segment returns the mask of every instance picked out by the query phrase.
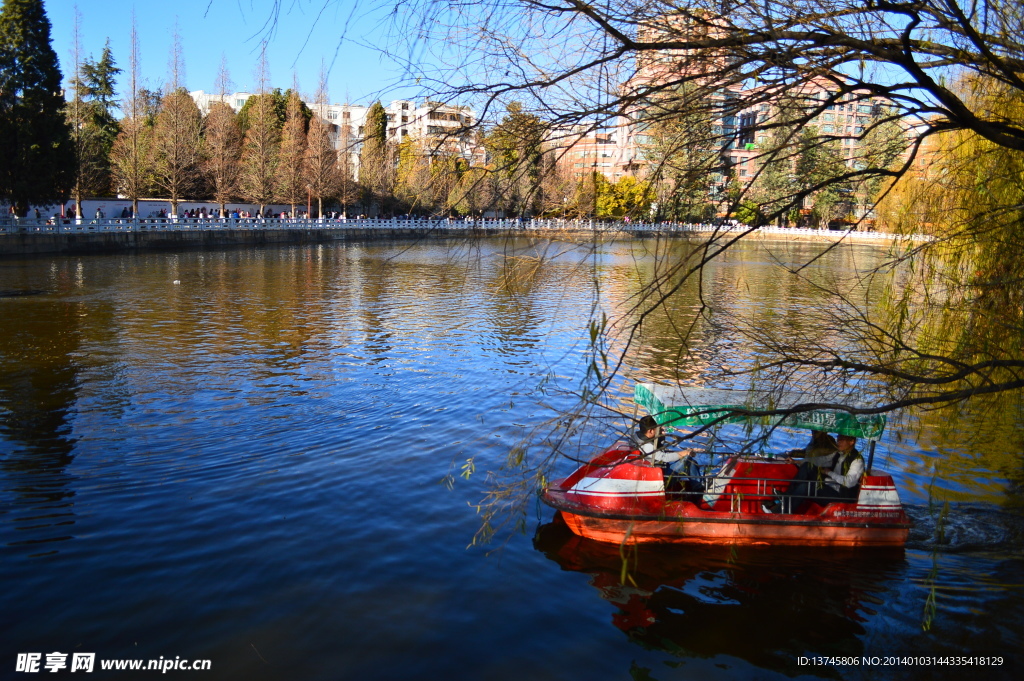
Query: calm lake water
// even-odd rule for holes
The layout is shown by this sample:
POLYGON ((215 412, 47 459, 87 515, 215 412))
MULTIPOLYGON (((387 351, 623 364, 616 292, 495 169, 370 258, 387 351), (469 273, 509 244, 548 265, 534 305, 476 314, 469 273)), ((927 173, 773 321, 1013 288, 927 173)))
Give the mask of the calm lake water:
MULTIPOLYGON (((889 429, 878 456, 925 527, 929 505, 953 500, 953 547, 933 551, 925 531, 903 552, 691 548, 627 552, 627 578, 619 549, 575 539, 545 506, 531 504, 524 533, 501 531, 489 546, 469 546, 481 523, 473 507, 490 488, 486 477, 524 436, 571 405, 586 370, 591 310, 621 314, 654 258, 642 243, 603 244, 591 258, 583 245, 491 241, 322 246, 0 261, 0 678, 34 678, 14 671, 20 653, 95 653, 98 678, 159 678, 160 672, 102 672, 101 659, 209 659, 211 670, 167 675, 197 679, 606 679, 961 678, 963 667, 881 666, 888 656, 996 655, 1004 665, 966 671, 978 679, 1014 677, 1024 629, 1024 563, 1018 530, 1022 474, 1020 430, 997 445, 965 449, 955 428, 915 430, 913 421, 889 429), (800 664, 817 656, 880 657, 877 666, 800 664), (468 458, 476 468, 467 479, 460 476, 468 458)), ((815 303, 812 293, 780 283, 773 259, 805 259, 821 246, 779 243, 768 253, 754 244, 737 248, 706 273, 717 302, 734 308, 799 310, 815 303)), ((661 378, 674 358, 671 337, 651 325, 643 347, 629 354, 621 390, 627 398, 634 379, 661 378)), ((850 270, 882 258, 875 247, 851 245, 819 261, 821 272, 850 270)), ((744 362, 744 348, 706 328, 696 336, 711 362, 744 362)))

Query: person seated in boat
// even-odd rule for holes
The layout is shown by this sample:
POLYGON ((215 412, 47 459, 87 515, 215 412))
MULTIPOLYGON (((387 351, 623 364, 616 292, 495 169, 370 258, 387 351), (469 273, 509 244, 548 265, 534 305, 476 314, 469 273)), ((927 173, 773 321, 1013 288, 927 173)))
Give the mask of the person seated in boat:
POLYGON ((646 415, 639 420, 638 428, 634 436, 634 443, 641 452, 646 455, 650 455, 654 454, 663 448, 665 443, 665 438, 661 427, 652 415, 646 415))
POLYGON ((652 415, 646 415, 640 419, 634 438, 637 447, 647 460, 666 467, 666 485, 671 487, 674 482, 687 491, 704 491, 700 478, 700 473, 693 456, 695 449, 685 449, 670 451, 664 449, 666 442, 663 430, 652 415))
MULTIPOLYGON (((808 499, 824 504, 836 501, 843 502, 856 501, 860 483, 865 470, 863 458, 856 448, 856 438, 840 434, 835 440, 835 449, 831 452, 813 450, 811 446, 804 450, 805 459, 787 488, 774 503, 764 505, 764 511, 775 513, 794 512, 808 499)), ((819 444, 823 449, 828 445, 826 440, 819 438, 819 444)))
POLYGON ((812 431, 810 443, 804 449, 796 449, 788 451, 787 455, 794 458, 814 459, 825 456, 832 456, 838 449, 836 441, 829 433, 822 431, 812 431))

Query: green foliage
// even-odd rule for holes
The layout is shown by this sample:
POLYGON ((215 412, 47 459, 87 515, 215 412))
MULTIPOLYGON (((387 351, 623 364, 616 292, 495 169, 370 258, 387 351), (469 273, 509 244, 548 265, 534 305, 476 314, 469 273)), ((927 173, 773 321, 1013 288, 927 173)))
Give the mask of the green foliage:
POLYGON ((767 224, 766 213, 778 217, 791 205, 800 188, 798 174, 795 170, 796 158, 799 153, 800 130, 795 121, 797 114, 793 102, 783 99, 775 109, 771 123, 777 127, 772 128, 761 150, 757 177, 751 187, 750 197, 757 205, 752 214, 749 206, 741 205, 744 217, 737 215, 737 219, 746 224, 767 224))
POLYGON ((50 25, 41 0, 5 0, 0 15, 0 151, 0 198, 11 201, 20 215, 25 215, 29 205, 65 201, 74 179, 75 152, 65 115, 61 87, 62 78, 56 56, 50 44, 50 25))
POLYGON ((110 47, 109 38, 99 60, 86 59, 81 66, 76 83, 76 90, 80 89, 82 99, 96 102, 107 117, 113 119, 113 109, 117 108, 115 85, 115 77, 123 70, 116 67, 110 47))
POLYGON ((303 104, 298 94, 290 91, 287 103, 286 120, 282 131, 276 180, 276 191, 279 200, 290 205, 291 215, 295 217, 295 206, 307 198, 307 194, 304 169, 304 160, 307 142, 306 137, 306 125, 302 110, 303 104))
POLYGON ((542 145, 547 127, 538 116, 524 112, 520 102, 511 102, 507 107, 507 113, 483 140, 498 183, 497 207, 507 214, 513 214, 525 217, 537 213, 539 208, 539 187, 541 175, 542 145))
POLYGON ((808 126, 801 131, 798 142, 800 150, 800 154, 796 161, 795 170, 799 191, 810 192, 812 214, 817 219, 819 227, 826 228, 829 221, 839 216, 842 208, 851 204, 855 188, 852 181, 839 179, 849 172, 837 140, 831 140, 821 137, 814 126, 808 126))
POLYGON ((760 206, 752 200, 747 199, 742 201, 738 207, 733 211, 733 217, 743 224, 752 226, 765 224, 766 220, 760 209, 760 206))
MULTIPOLYGON (((284 91, 276 87, 271 93, 253 95, 248 98, 238 114, 239 120, 243 133, 247 132, 252 123, 253 109, 261 98, 266 99, 273 114, 274 125, 278 131, 282 130, 287 120, 288 101, 293 92, 291 88, 284 91)), ((313 115, 312 110, 300 99, 300 106, 304 124, 304 132, 313 115)))
POLYGON ((280 129, 272 98, 265 96, 253 96, 245 103, 251 105, 248 115, 248 127, 245 133, 242 155, 242 168, 240 180, 240 188, 242 197, 249 201, 259 204, 261 213, 265 208, 266 204, 272 202, 274 195, 276 174, 279 157, 280 129))
POLYGON ((140 118, 147 124, 151 126, 155 124, 155 119, 161 108, 164 95, 162 89, 151 90, 146 88, 141 88, 138 93, 138 107, 140 118))
POLYGON ((387 117, 386 112, 380 102, 375 102, 369 109, 365 118, 363 140, 360 156, 359 181, 363 188, 364 194, 363 202, 369 212, 372 206, 376 206, 384 213, 392 208, 395 173, 394 152, 387 140, 387 117))
POLYGON ((89 196, 104 196, 113 194, 110 154, 121 127, 112 112, 116 108, 115 93, 115 76, 122 71, 114 63, 108 40, 98 63, 87 58, 80 66, 78 72, 71 82, 74 90, 73 99, 67 104, 66 111, 76 153, 76 177, 72 192, 80 208, 81 200, 89 196))
POLYGON ((639 122, 643 132, 641 148, 651 167, 652 182, 656 190, 659 218, 695 222, 713 216, 715 210, 709 199, 712 187, 715 169, 719 164, 719 146, 716 141, 712 121, 716 116, 716 101, 689 84, 685 84, 673 90, 660 92, 646 108, 643 116, 651 122, 639 122))

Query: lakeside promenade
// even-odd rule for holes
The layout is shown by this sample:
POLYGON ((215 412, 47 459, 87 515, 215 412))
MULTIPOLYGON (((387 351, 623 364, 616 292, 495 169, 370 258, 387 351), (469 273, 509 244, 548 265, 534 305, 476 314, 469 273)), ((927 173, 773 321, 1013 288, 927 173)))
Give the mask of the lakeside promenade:
MULTIPOLYGON (((282 244, 437 237, 449 238, 509 235, 595 237, 600 239, 665 237, 707 239, 748 231, 748 227, 741 225, 694 224, 674 222, 644 223, 612 221, 544 219, 517 220, 513 219, 439 220, 393 218, 389 219, 169 218, 53 220, 25 218, 0 222, 0 256, 44 254, 75 254, 182 248, 282 244)), ((931 238, 924 235, 900 235, 872 232, 763 227, 752 231, 746 238, 885 244, 895 241, 925 241, 931 238)))

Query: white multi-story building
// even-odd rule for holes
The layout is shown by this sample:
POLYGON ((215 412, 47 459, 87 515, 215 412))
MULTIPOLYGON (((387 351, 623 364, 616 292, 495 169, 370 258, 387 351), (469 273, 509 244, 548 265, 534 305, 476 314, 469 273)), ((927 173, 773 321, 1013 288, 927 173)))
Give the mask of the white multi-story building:
MULTIPOLYGON (((481 153, 474 141, 473 126, 477 122, 474 112, 467 106, 455 106, 427 100, 418 104, 408 100, 395 100, 386 106, 388 140, 397 143, 414 139, 421 143, 421 152, 428 155, 458 155, 472 161, 481 153)), ((366 117, 369 110, 368 106, 344 104, 326 104, 321 112, 315 103, 305 102, 308 107, 332 126, 332 138, 338 151, 348 151, 353 169, 358 168, 358 156, 365 134, 366 117)), ((254 93, 238 92, 222 96, 198 90, 189 93, 202 113, 207 114, 213 102, 224 101, 238 113, 254 93)))

